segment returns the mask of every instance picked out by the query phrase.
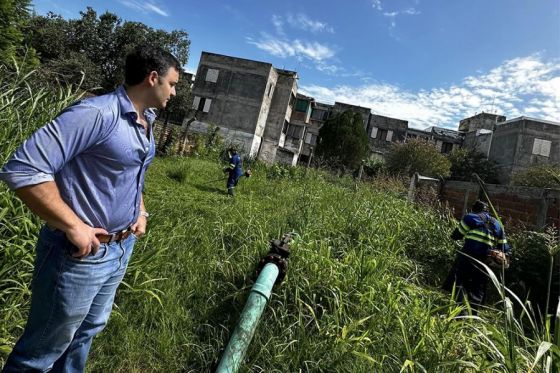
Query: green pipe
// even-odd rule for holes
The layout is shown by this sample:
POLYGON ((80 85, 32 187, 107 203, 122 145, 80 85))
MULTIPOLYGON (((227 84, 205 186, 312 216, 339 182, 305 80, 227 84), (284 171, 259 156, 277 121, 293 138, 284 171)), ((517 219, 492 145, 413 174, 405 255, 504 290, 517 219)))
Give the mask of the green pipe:
POLYGON ((268 300, 271 296, 272 288, 279 274, 279 269, 277 265, 273 263, 267 263, 262 270, 251 290, 249 297, 240 317, 239 321, 231 337, 215 373, 234 373, 238 371, 240 365, 243 360, 248 347, 252 339, 260 318, 268 300))

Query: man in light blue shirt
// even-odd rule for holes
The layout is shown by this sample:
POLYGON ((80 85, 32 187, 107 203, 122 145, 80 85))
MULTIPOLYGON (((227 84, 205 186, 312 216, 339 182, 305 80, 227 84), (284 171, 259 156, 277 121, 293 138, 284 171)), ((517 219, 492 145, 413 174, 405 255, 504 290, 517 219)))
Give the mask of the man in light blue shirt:
POLYGON ((65 109, 58 117, 37 131, 21 145, 0 172, 0 177, 30 209, 46 222, 40 233, 37 245, 31 305, 26 327, 4 366, 4 372, 22 371, 83 372, 93 337, 103 329, 109 317, 116 290, 123 277, 136 239, 145 233, 148 214, 145 209, 142 193, 145 173, 155 154, 155 147, 152 126, 155 116, 152 108, 164 108, 173 95, 179 78, 180 64, 174 56, 158 48, 142 46, 127 56, 125 66, 125 84, 109 94, 80 101, 65 109))

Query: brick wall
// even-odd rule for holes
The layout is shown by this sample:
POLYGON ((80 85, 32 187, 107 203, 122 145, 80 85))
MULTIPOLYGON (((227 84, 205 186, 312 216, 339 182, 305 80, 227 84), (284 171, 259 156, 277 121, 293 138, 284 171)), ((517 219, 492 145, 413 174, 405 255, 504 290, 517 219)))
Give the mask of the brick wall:
MULTIPOLYGON (((523 225, 529 228, 538 229, 552 224, 560 228, 560 190, 502 185, 486 184, 489 197, 505 225, 523 225)), ((465 212, 465 207, 468 212, 473 202, 479 197, 480 189, 477 183, 453 181, 447 181, 440 188, 440 199, 446 202, 453 211, 455 217, 459 219, 465 212)))

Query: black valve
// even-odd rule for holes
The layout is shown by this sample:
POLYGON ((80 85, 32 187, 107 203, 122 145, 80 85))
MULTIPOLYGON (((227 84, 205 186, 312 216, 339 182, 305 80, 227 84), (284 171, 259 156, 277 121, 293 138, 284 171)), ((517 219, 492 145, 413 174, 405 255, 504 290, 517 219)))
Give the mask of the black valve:
POLYGON ((260 260, 257 270, 257 275, 261 272, 265 265, 269 263, 273 263, 279 268, 279 273, 277 278, 274 284, 280 284, 286 276, 287 268, 287 259, 290 254, 290 249, 289 245, 292 239, 291 234, 285 234, 281 240, 277 239, 271 240, 270 249, 266 256, 260 260))

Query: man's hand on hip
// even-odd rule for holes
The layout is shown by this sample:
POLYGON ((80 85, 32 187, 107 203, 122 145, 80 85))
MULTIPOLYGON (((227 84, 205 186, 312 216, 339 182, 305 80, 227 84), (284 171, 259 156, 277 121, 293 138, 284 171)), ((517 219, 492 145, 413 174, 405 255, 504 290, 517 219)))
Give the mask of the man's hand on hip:
POLYGON ((78 250, 71 255, 75 257, 81 258, 91 254, 91 255, 95 255, 99 249, 100 243, 96 236, 96 235, 101 234, 107 235, 108 233, 105 229, 101 228, 93 228, 83 223, 81 226, 67 230, 66 233, 67 238, 71 241, 78 250))

